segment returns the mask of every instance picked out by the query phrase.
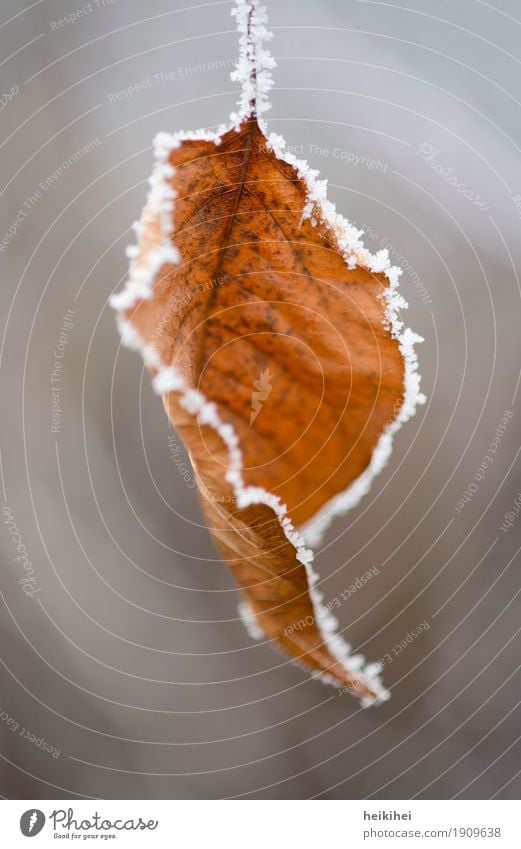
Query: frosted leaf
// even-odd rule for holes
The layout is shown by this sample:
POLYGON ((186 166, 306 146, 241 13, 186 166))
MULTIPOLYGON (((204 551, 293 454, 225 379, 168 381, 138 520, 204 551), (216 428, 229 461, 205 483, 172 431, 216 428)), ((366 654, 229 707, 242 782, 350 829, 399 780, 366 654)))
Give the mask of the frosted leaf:
MULTIPOLYGON (((161 394, 178 392, 180 404, 203 424, 212 428, 218 433, 228 451, 228 465, 224 476, 231 485, 239 509, 256 504, 265 504, 276 513, 286 537, 295 549, 297 558, 305 567, 315 618, 325 644, 344 667, 369 683, 375 695, 361 700, 364 707, 387 700, 389 696, 380 679, 381 664, 366 664, 362 655, 351 655, 351 646, 336 632, 337 620, 325 606, 317 585, 318 577, 312 566, 314 556, 310 546, 318 543, 332 519, 356 505, 368 491, 374 478, 386 463, 391 453, 394 434, 426 399, 421 392, 417 358, 414 347, 422 338, 404 326, 400 313, 408 305, 398 291, 400 268, 390 265, 388 250, 382 250, 373 255, 366 249, 362 240, 363 232, 338 213, 333 203, 327 199, 327 180, 320 179, 317 171, 288 151, 281 135, 267 132, 262 116, 270 107, 268 95, 273 85, 272 70, 276 64, 265 45, 273 37, 267 27, 266 9, 256 0, 237 0, 233 10, 239 34, 239 58, 231 78, 242 86, 237 110, 231 117, 231 124, 213 131, 202 129, 193 132, 159 133, 155 140, 156 163, 150 182, 150 189, 143 217, 134 227, 138 244, 127 251, 131 266, 124 290, 111 298, 111 305, 119 311, 118 322, 123 344, 141 351, 146 364, 154 371, 154 389, 161 394), (189 388, 174 367, 163 365, 155 348, 145 344, 124 313, 141 300, 152 297, 155 278, 165 263, 179 264, 179 253, 170 236, 176 193, 171 186, 175 171, 169 161, 171 152, 187 141, 208 141, 219 145, 223 136, 249 118, 256 119, 266 136, 266 145, 279 158, 294 167, 308 190, 302 217, 311 219, 316 226, 321 220, 333 229, 348 268, 359 265, 375 273, 384 273, 390 282, 385 295, 385 319, 399 345, 405 364, 404 401, 398 413, 382 434, 368 466, 346 491, 335 496, 300 530, 294 527, 286 507, 277 496, 260 487, 246 486, 243 475, 243 457, 238 436, 232 425, 221 421, 216 405, 197 390, 189 388), (158 215, 161 225, 161 243, 148 246, 148 215, 158 215)), ((252 635, 257 639, 263 636, 250 608, 243 604, 240 611, 252 635)), ((338 683, 326 674, 313 673, 326 683, 338 683)))

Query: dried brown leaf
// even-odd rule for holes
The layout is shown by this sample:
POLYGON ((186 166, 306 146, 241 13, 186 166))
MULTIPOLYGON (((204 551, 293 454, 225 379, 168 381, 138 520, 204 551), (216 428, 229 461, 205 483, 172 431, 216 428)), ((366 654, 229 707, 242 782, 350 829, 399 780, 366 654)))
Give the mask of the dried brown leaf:
POLYGON ((405 419, 405 346, 393 324, 392 273, 376 270, 381 262, 362 250, 348 225, 315 196, 318 184, 284 153, 280 140, 268 137, 258 113, 259 58, 255 56, 262 23, 256 3, 239 0, 239 19, 251 64, 243 85, 243 113, 226 132, 159 139, 159 162, 149 202, 144 212, 128 290, 116 298, 125 338, 142 349, 171 421, 184 440, 196 471, 201 503, 216 542, 244 595, 252 623, 282 650, 335 684, 347 686, 367 703, 386 697, 375 668, 360 670, 359 658, 348 658, 349 647, 338 638, 313 586, 312 557, 293 528, 309 523, 358 479, 362 493, 376 446, 385 454, 400 417, 405 419))

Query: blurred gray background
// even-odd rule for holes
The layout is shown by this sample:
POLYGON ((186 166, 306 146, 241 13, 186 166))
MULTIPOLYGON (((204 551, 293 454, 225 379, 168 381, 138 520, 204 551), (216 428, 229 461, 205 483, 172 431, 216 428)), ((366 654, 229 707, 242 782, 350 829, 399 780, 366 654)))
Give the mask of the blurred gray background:
POLYGON ((384 676, 394 698, 382 708, 361 711, 355 700, 313 681, 266 645, 252 643, 236 616, 237 592, 205 529, 192 484, 180 474, 177 443, 137 355, 121 349, 108 297, 125 279, 125 249, 145 198, 155 132, 213 126, 226 119, 238 95, 229 75, 237 50, 230 2, 70 0, 3 0, 1 7, 1 195, 0 206, 2 438, 0 792, 7 798, 451 798, 515 798, 520 792, 519 557, 519 418, 521 210, 521 11, 516 0, 422 0, 412 3, 365 0, 268 0, 277 67, 269 124, 330 181, 330 196, 346 216, 366 229, 368 247, 388 246, 406 269, 401 286, 410 305, 406 321, 426 338, 419 351, 428 405, 399 433, 391 462, 358 508, 332 526, 316 559, 326 600, 334 599, 371 568, 379 572, 336 611, 345 635, 371 659, 386 658, 384 676))

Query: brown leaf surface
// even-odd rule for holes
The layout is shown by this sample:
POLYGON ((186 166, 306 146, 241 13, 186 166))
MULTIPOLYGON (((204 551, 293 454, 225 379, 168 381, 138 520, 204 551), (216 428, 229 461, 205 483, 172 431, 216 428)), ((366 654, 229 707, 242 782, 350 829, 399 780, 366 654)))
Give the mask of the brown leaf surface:
MULTIPOLYGON (((331 227, 323 220, 302 219, 308 199, 306 185, 291 165, 275 157, 254 118, 225 134, 220 145, 210 141, 186 141, 170 153, 175 172, 172 183, 177 193, 170 236, 183 257, 179 266, 166 264, 156 276, 152 298, 142 300, 125 314, 144 340, 156 348, 163 364, 173 365, 187 383, 215 403, 220 419, 234 427, 243 453, 243 482, 279 496, 294 524, 301 525, 365 470, 384 427, 393 419, 403 400, 404 366, 398 343, 386 328, 382 296, 390 281, 359 266, 349 270, 331 227)), ((349 684, 353 682, 326 647, 315 623, 288 637, 286 628, 313 615, 304 567, 297 560, 273 510, 261 504, 240 511, 224 473, 229 463, 226 447, 212 428, 198 426, 179 406, 176 392, 165 396, 167 413, 184 438, 201 481, 202 503, 217 542, 259 620, 263 630, 291 654, 349 684)), ((161 242, 158 210, 147 210, 139 263, 161 242)))
POLYGON ((223 419, 234 426, 244 454, 244 477, 247 484, 259 486, 281 497, 296 525, 303 524, 334 495, 344 490, 366 467, 383 428, 393 419, 403 400, 404 366, 397 342, 384 327, 385 317, 381 296, 389 284, 386 277, 359 267, 349 270, 330 229, 323 221, 314 227, 309 219, 300 222, 307 199, 306 187, 292 167, 269 151, 256 120, 226 134, 218 147, 212 142, 186 142, 172 152, 177 196, 171 236, 183 256, 181 265, 164 268, 155 283, 153 300, 144 300, 129 317, 145 339, 153 338, 164 362, 175 365, 190 384, 216 403, 223 419), (251 428, 253 385, 267 371, 271 376, 271 390, 251 428))

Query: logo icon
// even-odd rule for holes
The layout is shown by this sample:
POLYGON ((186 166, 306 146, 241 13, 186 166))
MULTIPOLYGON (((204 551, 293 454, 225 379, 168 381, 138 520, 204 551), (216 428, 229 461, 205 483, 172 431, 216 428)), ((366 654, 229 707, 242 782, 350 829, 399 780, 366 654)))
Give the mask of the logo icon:
POLYGON ((252 394, 251 406, 252 410, 250 417, 250 427, 252 426, 263 407, 263 402, 267 400, 272 390, 271 380, 273 376, 267 368, 264 372, 262 372, 259 379, 253 382, 253 386, 255 390, 252 394))
POLYGON ((37 835, 42 829, 45 823, 45 815, 40 809, 30 809, 23 813, 20 819, 20 829, 23 835, 27 837, 32 837, 37 835))

